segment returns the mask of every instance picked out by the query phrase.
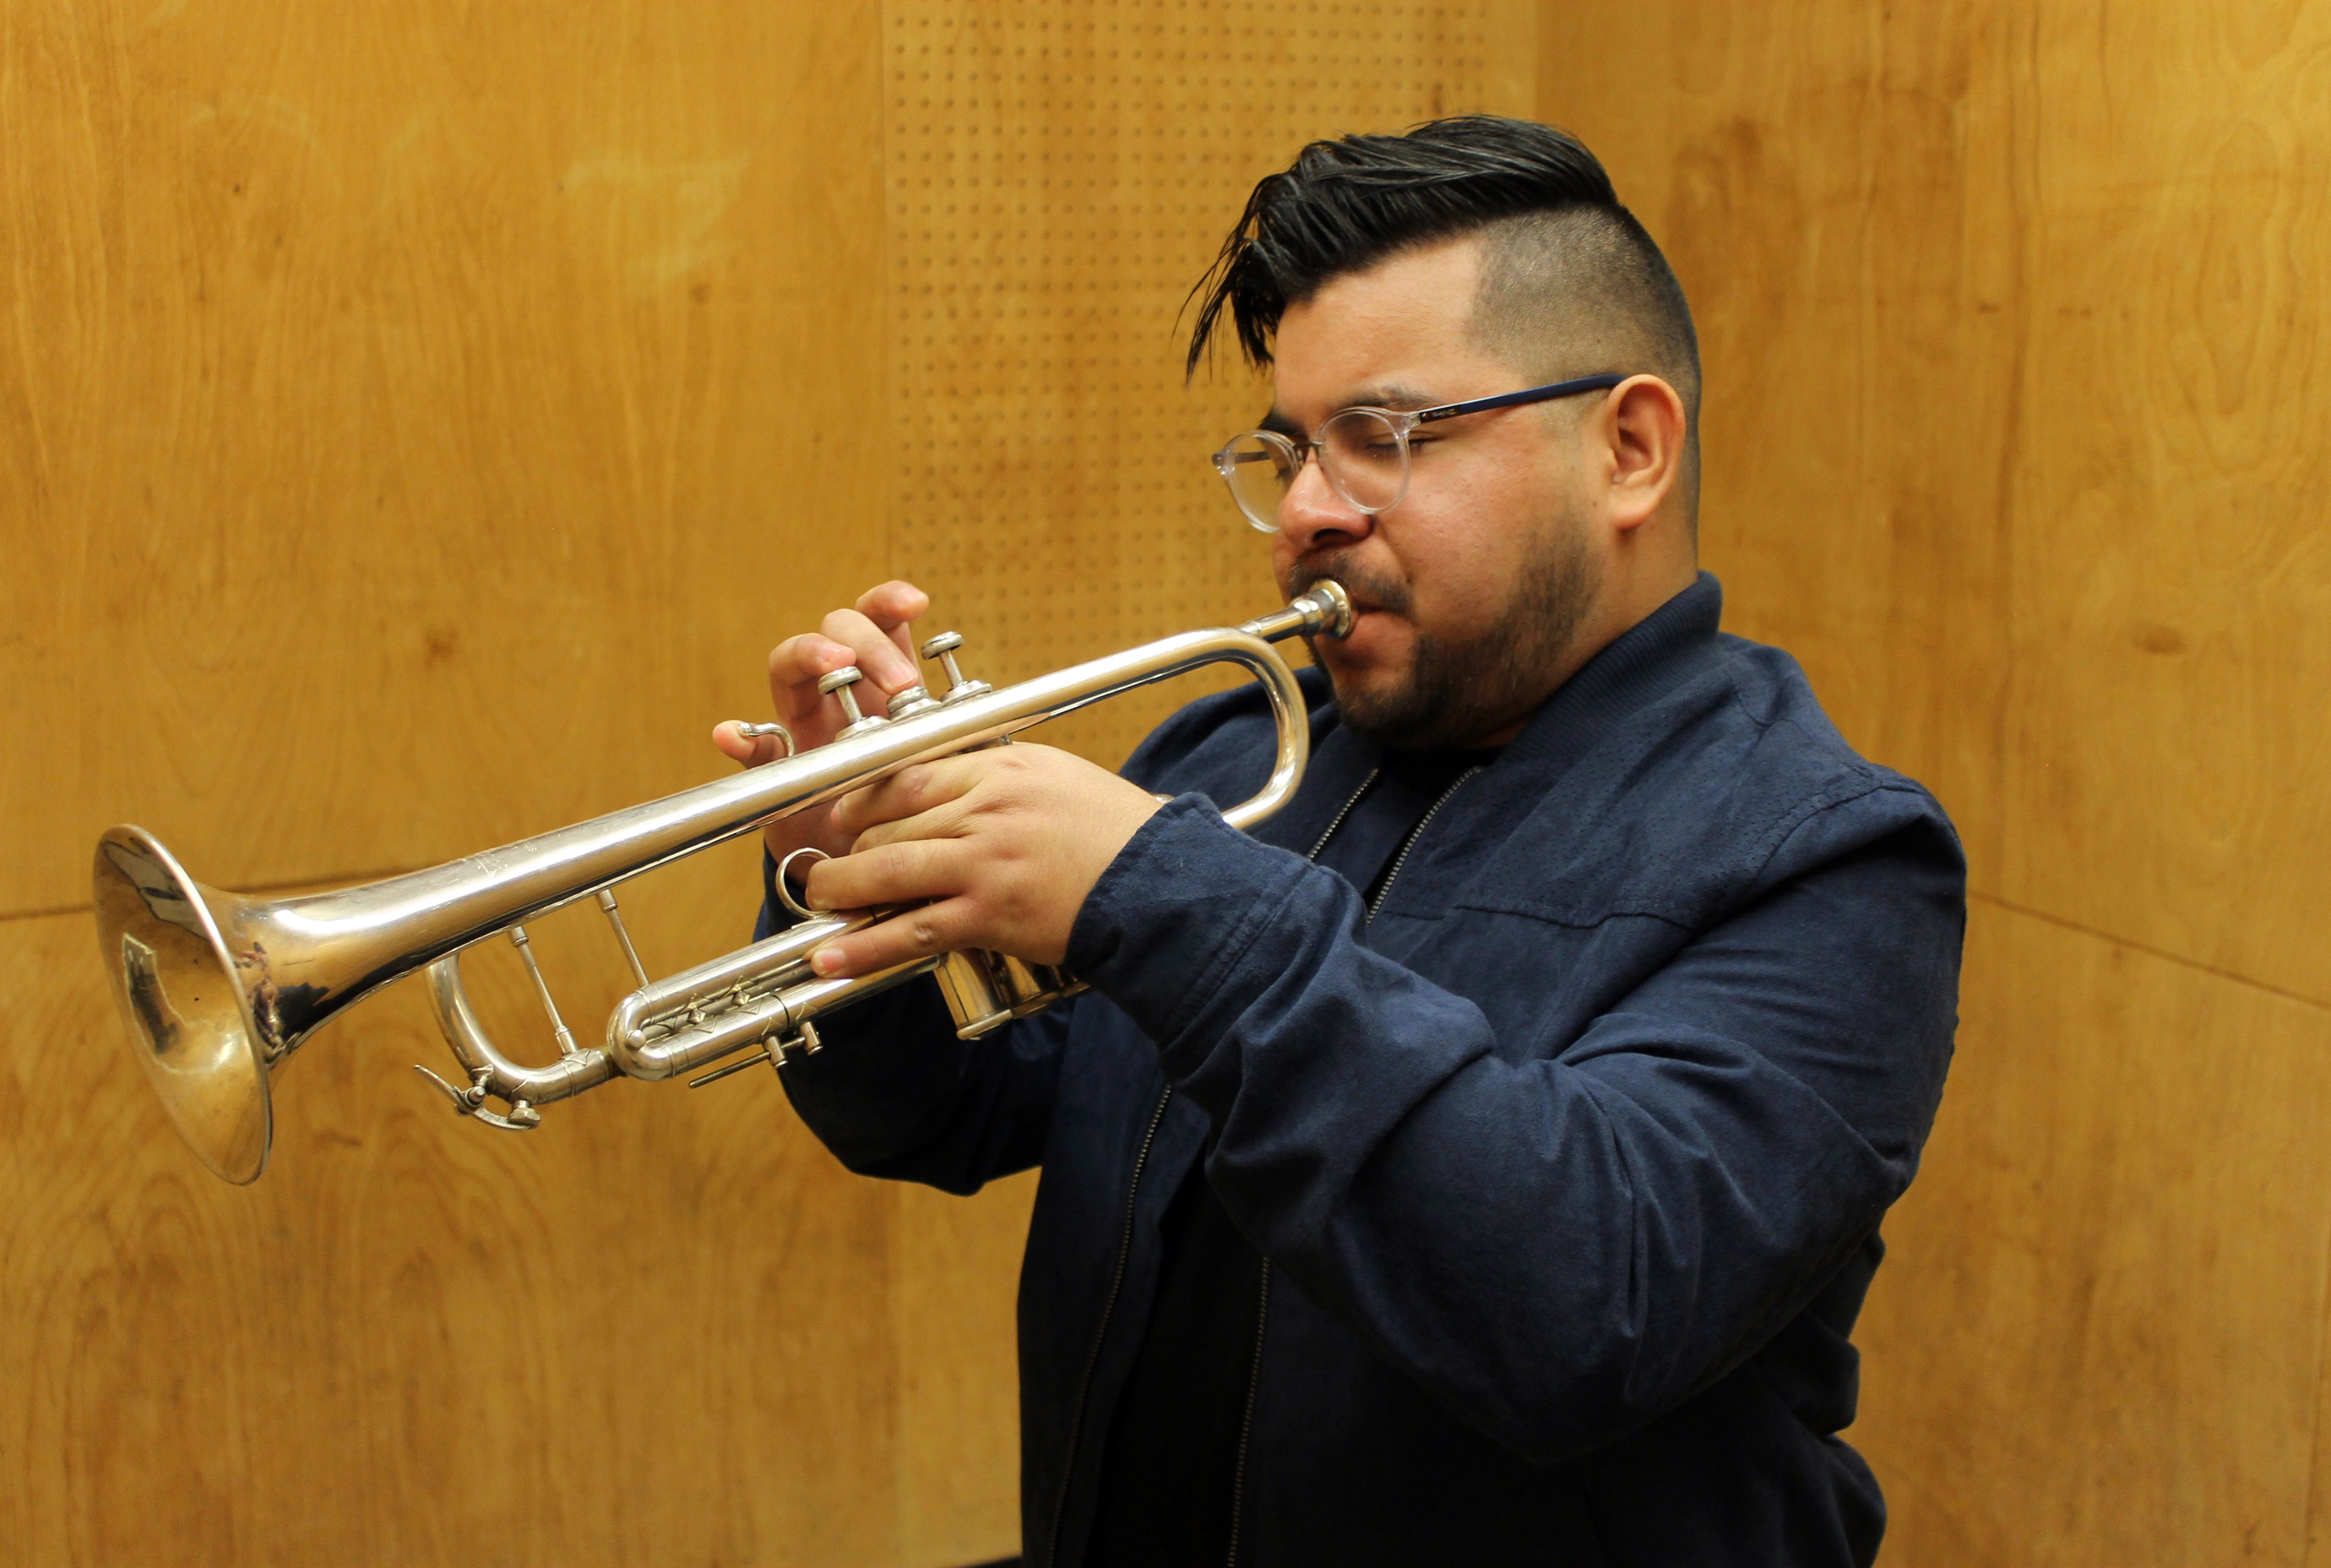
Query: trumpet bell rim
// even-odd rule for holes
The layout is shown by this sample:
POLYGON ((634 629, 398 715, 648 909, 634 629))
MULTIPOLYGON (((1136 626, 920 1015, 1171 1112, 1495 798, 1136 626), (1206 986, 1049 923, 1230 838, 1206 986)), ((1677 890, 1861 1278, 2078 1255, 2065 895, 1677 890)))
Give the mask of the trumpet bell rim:
MULTIPOLYGON (((104 833, 94 854, 93 888, 101 959, 140 1066, 177 1130, 210 1170, 231 1183, 248 1184, 263 1172, 272 1140, 269 1070, 253 1015, 252 990, 221 932, 215 904, 235 902, 194 881, 161 843, 141 829, 124 824, 104 833)), ((256 978, 264 982, 263 952, 256 978)))

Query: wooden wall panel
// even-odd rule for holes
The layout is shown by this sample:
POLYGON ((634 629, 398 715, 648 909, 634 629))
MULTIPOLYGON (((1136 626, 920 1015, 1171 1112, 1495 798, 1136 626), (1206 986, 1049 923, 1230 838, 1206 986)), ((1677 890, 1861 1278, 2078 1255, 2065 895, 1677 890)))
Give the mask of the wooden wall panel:
POLYGON ((889 1283, 895 1335, 895 1412, 901 1561, 918 1564, 964 1564, 1016 1554, 1020 1542, 1016 1282, 1038 1176, 1029 1173, 995 1183, 968 1201, 928 1189, 908 1186, 895 1195, 889 1283))
MULTIPOLYGON (((614 1085, 515 1138, 457 1121, 408 1064, 443 1064, 416 989, 391 993, 319 1037, 281 1079, 277 1164, 259 1188, 230 1191, 200 1172, 147 1100, 100 993, 86 908, 90 841, 110 820, 144 820, 223 886, 378 874, 474 850, 712 775, 709 724, 764 706, 764 651, 885 570, 881 327, 863 298, 884 257, 878 8, 474 8, 408 0, 358 7, 28 5, 0 11, 0 680, 10 722, 0 765, 0 1190, 14 1220, 0 1242, 0 1555, 15 1563, 900 1562, 903 1548, 891 1244, 896 1193, 844 1175, 756 1079, 699 1095, 614 1085)), ((675 872, 626 899, 649 961, 672 968, 734 942, 756 899, 749 849, 675 872)), ((572 1016, 598 1017, 614 989, 604 936, 561 917, 537 931, 572 1016)), ((505 953, 480 962, 502 1024, 542 1051, 505 953)))
MULTIPOLYGON (((0 632, 10 738, 0 762, 0 1193, 22 1221, 0 1235, 0 1517, 11 1563, 963 1563, 1011 1551, 1017 1536, 1011 1301, 1031 1178, 964 1202, 847 1179, 751 1075, 707 1092, 619 1085, 551 1111, 522 1139, 457 1122, 407 1066, 441 1056, 410 987, 333 1026, 282 1078, 276 1165, 255 1190, 218 1187, 176 1143, 126 1059, 99 990, 85 908, 90 841, 110 821, 143 821, 220 886, 313 885, 423 865, 686 784, 710 773, 709 723, 759 709, 762 651, 892 571, 922 575, 994 679, 1270 603, 1263 554, 1213 492, 1203 456, 1260 401, 1239 375, 1181 391, 1174 311, 1251 181, 1309 137, 1476 107, 1527 107, 1536 9, 1524 0, 1289 15, 1249 4, 486 8, 405 0, 339 10, 33 2, 0 11, 0 632)), ((640 884, 626 903, 652 965, 683 964, 733 938, 751 914, 748 851, 640 884)), ((604 934, 564 915, 536 929, 571 1018, 611 1001, 604 934)), ((536 1041, 517 971, 500 950, 476 959, 495 1027, 536 1041)), ((1070 732, 1096 754, 1120 754, 1164 698, 1070 732)))
POLYGON ((2193 11, 2090 5, 2043 9, 2033 20, 2016 192, 2034 344, 2025 368, 2014 603, 2016 671, 2004 774, 2012 822, 2000 872, 2012 899, 2249 978, 2331 1002, 2331 955, 2319 897, 2331 847, 2331 460, 2322 412, 2331 405, 2331 5, 2247 3, 2193 11))
POLYGON ((324 10, 279 4, 150 6, 34 1, 0 13, 0 250, 1 531, 10 552, 0 643, 11 742, 0 750, 0 912, 86 904, 89 842, 109 822, 142 821, 222 886, 301 880, 433 862, 688 784, 717 765, 703 733, 756 694, 758 652, 883 566, 880 329, 862 300, 882 255, 878 13, 871 7, 472 8, 421 0, 324 10))
POLYGON ((2331 764, 2325 514, 2331 506, 2331 460, 2309 436, 2326 372, 2319 348, 2331 217, 2321 143, 2331 8, 2252 1, 2195 12, 2106 4, 2032 8, 1967 1, 1906 9, 1830 0, 1755 17, 1737 7, 1559 6, 1544 22, 1545 113, 1585 133, 1669 246, 1698 309, 1708 372, 1705 558, 1731 585, 1739 626, 1797 651, 1850 736, 1937 787, 1975 844, 1977 883, 2004 897, 2224 970, 2331 1001, 2331 951, 2313 936, 2313 869, 2331 848, 2331 803, 2296 783, 2331 764))
POLYGON ((1702 559, 1727 584, 1728 626, 1795 652, 1849 739, 1935 788, 1970 840, 1977 886, 1996 877, 2001 705, 2007 694, 2006 521, 2015 469, 2017 275, 1998 238, 2012 219, 2003 184, 1999 22, 1985 5, 1955 1, 1879 13, 1856 0, 1784 6, 1591 5, 1548 9, 1543 24, 1543 114, 1581 133, 1667 251, 1692 300, 1704 363, 1702 559))
POLYGON ((1704 558, 1727 583, 1731 624, 1792 648, 1851 739, 1935 786, 1966 836, 1978 897, 1958 1062, 1936 1136, 1869 1306, 1864 1444, 1896 1506, 1889 1563, 2298 1562, 2321 1486, 2325 1238, 2317 1077, 2331 1023, 2331 955, 2314 903, 2326 838, 2326 474, 2320 322, 2331 300, 2321 128, 2331 100, 2331 7, 2250 0, 2209 8, 1818 0, 1801 6, 1564 5, 1541 11, 1541 111, 1583 133, 1676 260, 1698 316, 1708 366, 1704 558))
POLYGON ((1906 1567, 2303 1561, 2331 1223, 2331 1147, 2321 1136, 2331 1098, 2318 1068, 2331 1027, 2323 1009, 1981 899, 1974 907, 1960 1048, 1927 1170, 1888 1225, 1891 1255, 1858 1337, 1865 1353, 1862 1416, 1852 1435, 1887 1485, 1892 1516, 1885 1560, 1906 1567))
MULTIPOLYGON (((891 223, 895 566, 940 596, 940 613, 975 640, 966 654, 990 679, 1019 679, 1160 634, 1242 619, 1276 605, 1264 538, 1243 525, 1206 459, 1225 438, 1260 417, 1269 393, 1228 354, 1185 389, 1182 305, 1257 180, 1318 136, 1403 128, 1434 115, 1487 109, 1527 112, 1528 75, 1516 69, 1535 19, 1530 5, 1457 0, 1401 7, 1289 8, 1246 0, 1156 5, 1041 0, 999 7, 956 0, 899 0, 887 9, 891 223)), ((1115 764, 1163 715, 1202 689, 1185 682, 1137 694, 1066 722, 1047 737, 1115 764)))
MULTIPOLYGON (((0 1182, 14 1216, 0 1250, 10 1310, 0 1323, 0 1449, 8 1562, 29 1563, 899 1562, 888 1238, 893 1194, 846 1174, 782 1107, 776 1084, 747 1074, 709 1091, 626 1083, 549 1108, 538 1132, 508 1136, 458 1120, 409 1066, 445 1059, 418 987, 397 987, 317 1038, 279 1079, 277 1157, 262 1183, 237 1190, 214 1181, 180 1147, 118 1042, 84 912, 0 925, 0 993, 11 1001, 0 1073, 0 1182)), ((654 959, 675 960, 671 933, 731 925, 750 861, 728 855, 637 887, 630 902, 654 959)), ((603 933, 558 916, 536 930, 554 983, 578 1012, 613 1001, 603 933)), ((506 948, 473 963, 502 1039, 538 1058, 547 1043, 506 948)))

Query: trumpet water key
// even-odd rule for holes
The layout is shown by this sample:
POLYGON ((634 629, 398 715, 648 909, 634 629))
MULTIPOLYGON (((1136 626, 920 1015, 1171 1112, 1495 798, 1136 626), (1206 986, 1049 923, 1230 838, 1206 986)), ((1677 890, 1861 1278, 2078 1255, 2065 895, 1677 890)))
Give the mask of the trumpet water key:
POLYGON ((963 1035, 974 1037, 1079 989, 1067 974, 996 954, 968 952, 923 957, 874 974, 826 980, 810 972, 807 955, 825 940, 888 917, 888 910, 814 914, 785 931, 663 980, 650 981, 624 926, 614 889, 628 879, 837 797, 911 765, 987 745, 1093 702, 1217 662, 1243 667, 1262 685, 1276 723, 1276 754, 1264 788, 1223 815, 1242 829, 1264 820, 1291 798, 1308 762, 1308 729, 1299 687, 1273 644, 1293 636, 1346 635, 1354 612, 1339 584, 1321 581, 1280 611, 1233 627, 1181 633, 997 690, 962 676, 951 632, 923 645, 948 675, 943 694, 909 688, 881 715, 861 714, 848 669, 820 681, 852 720, 830 744, 795 755, 785 735, 784 760, 452 863, 345 889, 267 902, 195 883, 155 837, 132 825, 109 830, 96 847, 93 890, 102 958, 141 1066, 178 1130, 212 1172, 240 1184, 263 1171, 271 1140, 271 1077, 317 1029, 380 986, 425 966, 436 1015, 457 1064, 458 1082, 420 1069, 467 1116, 513 1131, 539 1125, 538 1108, 621 1076, 654 1080, 711 1069, 698 1083, 817 1049, 820 1014, 934 971, 963 1035), (585 898, 595 898, 638 985, 611 1014, 601 1044, 577 1044, 534 959, 524 922, 585 898), (516 946, 550 1022, 558 1060, 528 1067, 501 1053, 482 1028, 462 985, 462 950, 500 934, 516 946))

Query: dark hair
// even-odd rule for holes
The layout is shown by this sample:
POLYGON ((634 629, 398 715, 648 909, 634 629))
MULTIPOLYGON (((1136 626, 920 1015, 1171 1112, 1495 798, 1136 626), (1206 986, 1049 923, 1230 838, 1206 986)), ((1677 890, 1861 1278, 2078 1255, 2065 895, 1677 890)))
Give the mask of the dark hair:
POLYGON ((1588 147, 1565 131, 1529 121, 1479 114, 1431 121, 1399 136, 1357 135, 1310 143, 1288 170, 1261 179, 1193 298, 1202 298, 1185 368, 1194 374, 1227 307, 1244 356, 1258 367, 1271 363, 1273 337, 1283 312, 1336 278, 1366 269, 1399 251, 1479 231, 1515 218, 1578 215, 1594 231, 1588 251, 1603 259, 1587 264, 1603 276, 1580 280, 1575 261, 1563 270, 1632 313, 1652 341, 1683 352, 1684 396, 1697 400, 1697 354, 1688 307, 1674 275, 1649 234, 1618 200, 1608 175, 1588 147))

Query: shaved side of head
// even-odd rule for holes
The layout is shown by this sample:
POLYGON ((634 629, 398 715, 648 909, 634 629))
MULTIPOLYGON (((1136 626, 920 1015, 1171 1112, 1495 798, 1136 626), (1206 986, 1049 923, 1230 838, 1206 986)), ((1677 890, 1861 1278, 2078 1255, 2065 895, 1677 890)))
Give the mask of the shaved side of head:
MULTIPOLYGON (((1328 280, 1365 270, 1403 251, 1478 235, 1485 246, 1475 320, 1477 336, 1532 385, 1600 373, 1656 374, 1676 389, 1688 415, 1679 499, 1687 527, 1696 524, 1700 374, 1692 321, 1681 286, 1646 229, 1619 201, 1605 169, 1576 137, 1539 123, 1477 114, 1429 122, 1400 136, 1358 135, 1308 144, 1289 168, 1261 179, 1208 272, 1192 291, 1199 308, 1186 363, 1193 373, 1225 318, 1250 363, 1269 366, 1276 328, 1287 307, 1308 300, 1328 280)), ((1542 411, 1547 420, 1578 417, 1572 404, 1542 411)))
MULTIPOLYGON (((1696 335, 1680 285, 1649 236, 1624 209, 1575 206, 1561 210, 1528 212, 1493 220, 1479 227, 1480 270, 1472 318, 1473 339, 1512 366, 1527 384, 1540 385, 1599 374, 1654 374, 1673 386, 1686 408, 1687 430, 1681 483, 1685 517, 1697 519, 1700 376, 1696 335)), ((1547 418, 1577 417, 1578 404, 1549 405, 1547 418)))

